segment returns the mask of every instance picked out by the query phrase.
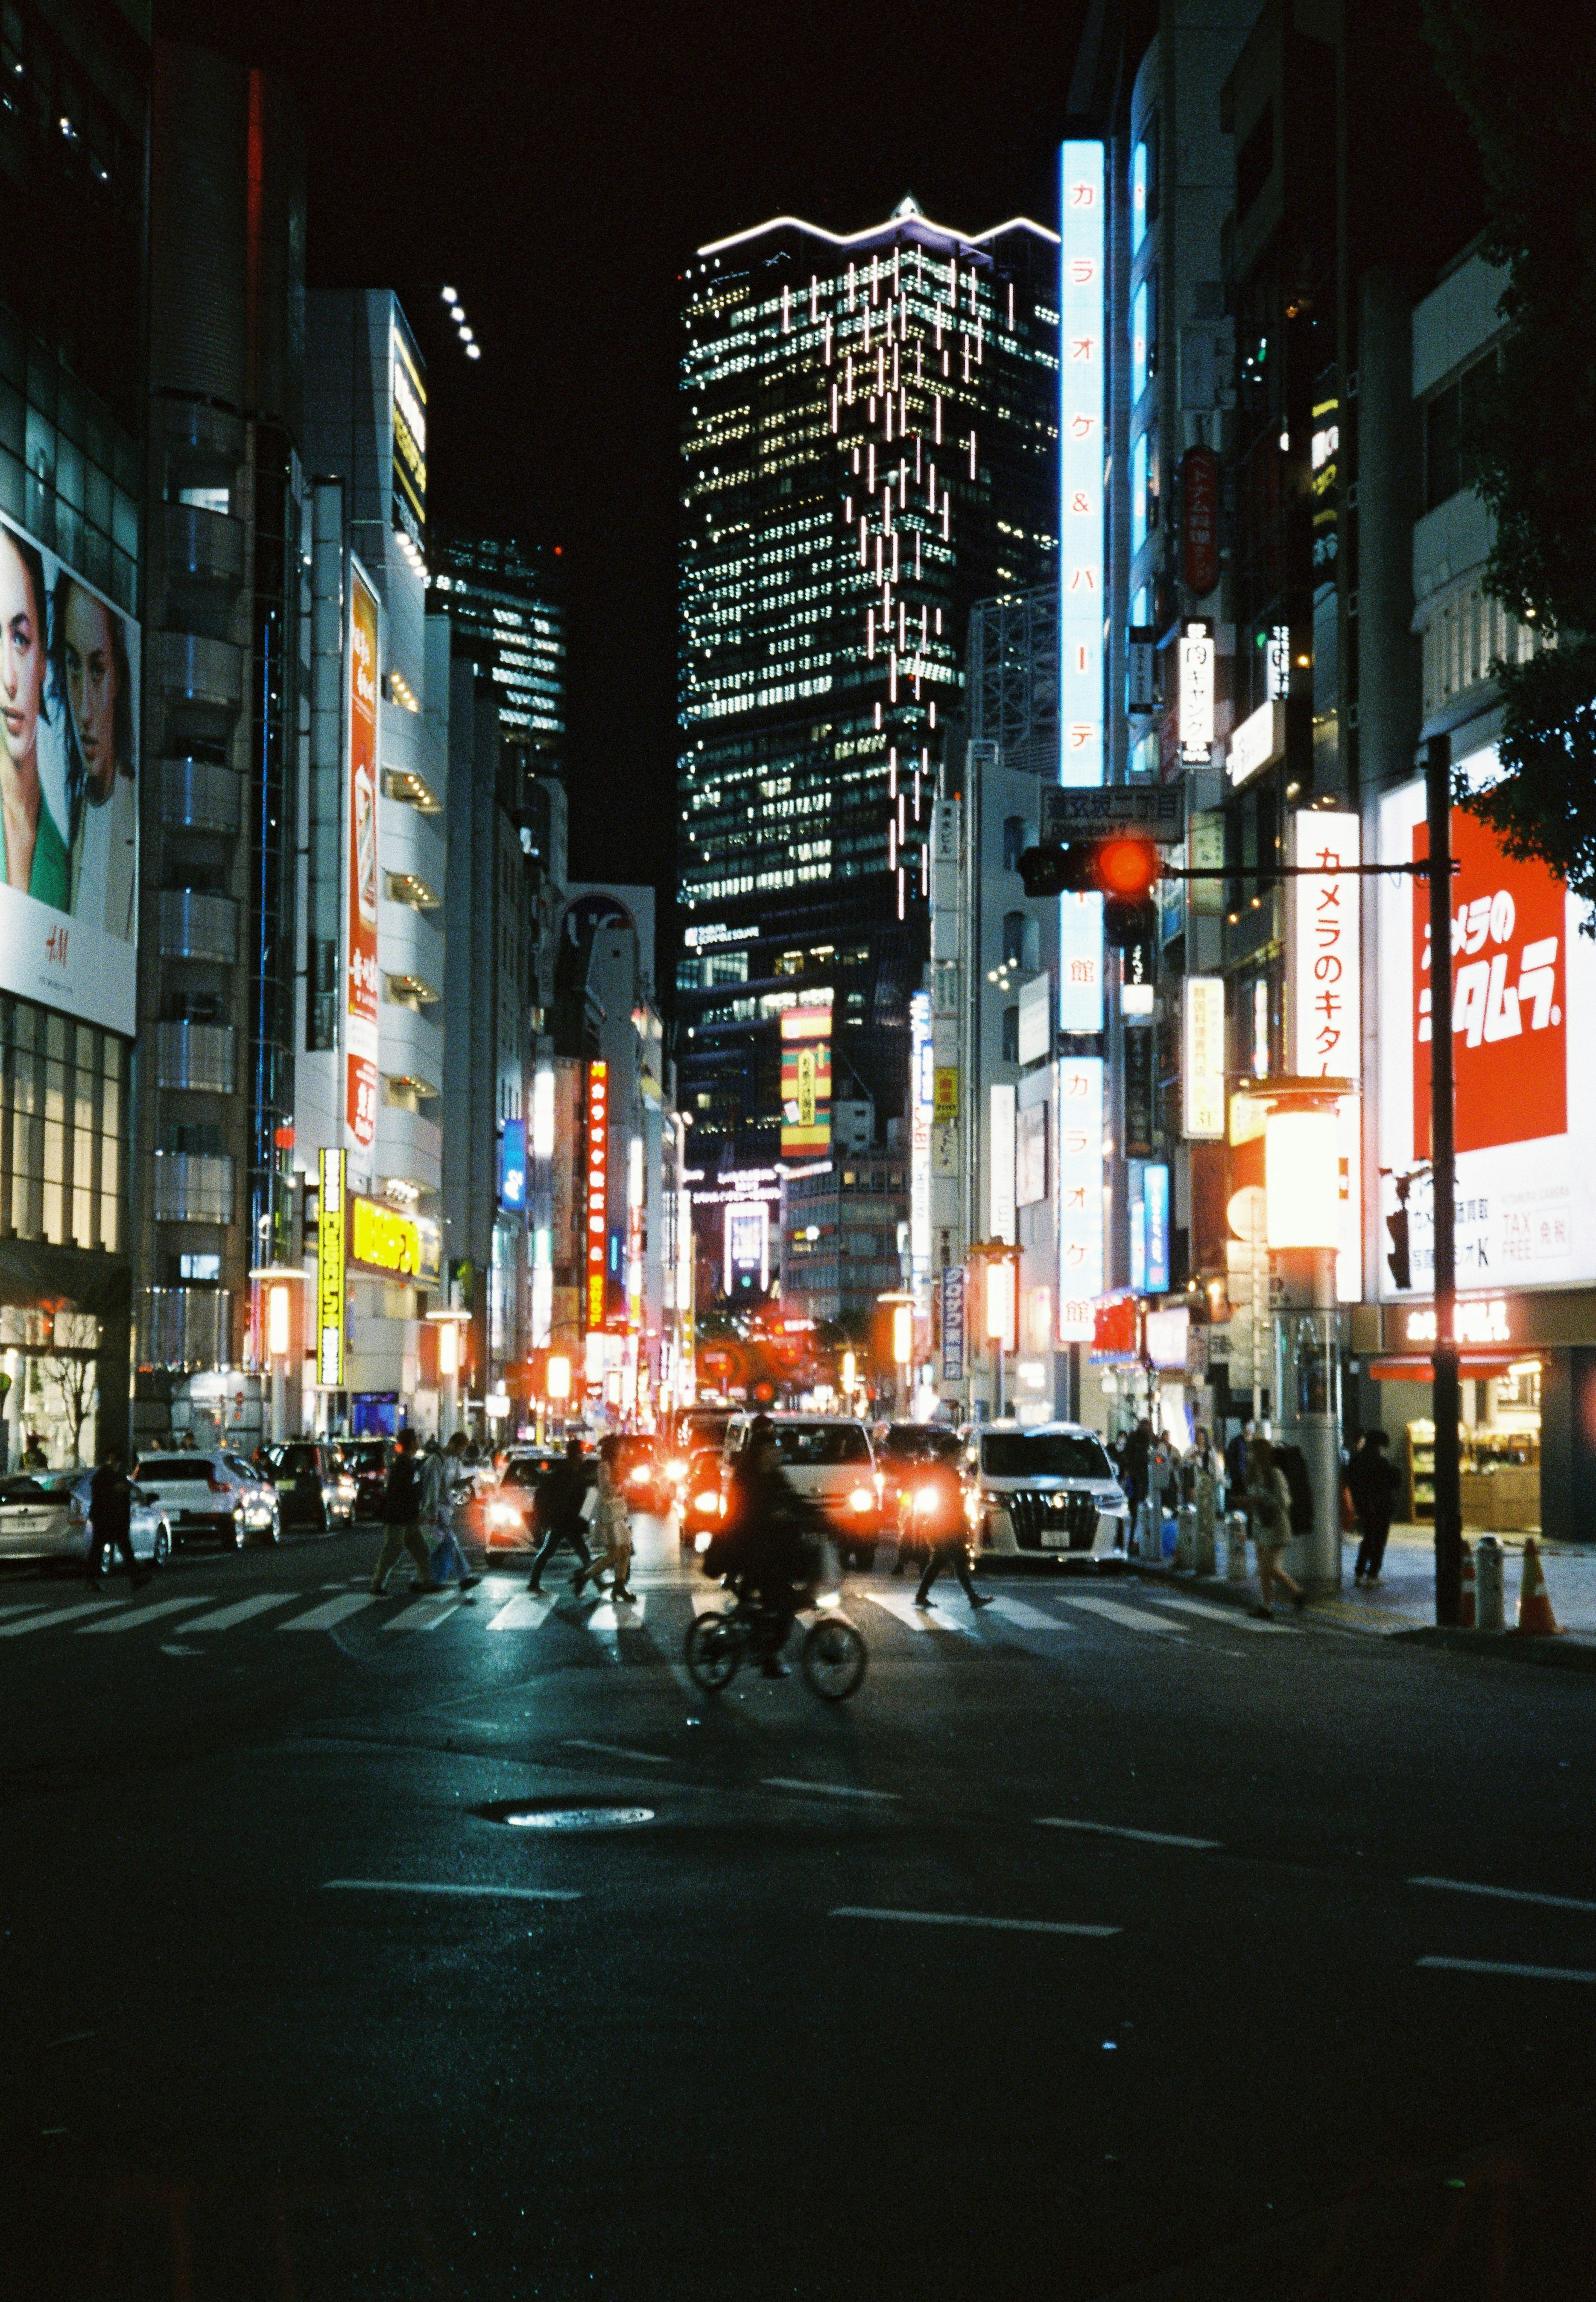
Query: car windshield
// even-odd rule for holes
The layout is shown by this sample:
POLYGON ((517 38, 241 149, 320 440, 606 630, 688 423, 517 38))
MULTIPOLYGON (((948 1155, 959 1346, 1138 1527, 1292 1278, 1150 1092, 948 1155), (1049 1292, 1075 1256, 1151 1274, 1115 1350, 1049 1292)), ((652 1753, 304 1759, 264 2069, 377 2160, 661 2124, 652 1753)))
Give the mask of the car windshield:
POLYGON ((654 1441, 647 1438, 623 1439, 618 1450, 617 1468, 623 1474, 637 1466, 652 1464, 656 1458, 654 1441))
POLYGON ((279 1468, 291 1475, 315 1473, 320 1468, 315 1447, 307 1444, 290 1444, 279 1451, 279 1468))
POLYGON ((382 1441, 368 1441, 346 1445, 343 1451, 347 1467, 357 1473, 383 1472, 386 1467, 386 1449, 382 1441))
POLYGON ((981 1467, 990 1476, 1001 1478, 1056 1477, 1106 1481, 1114 1475, 1099 1441, 1087 1434, 1013 1432, 987 1433, 981 1440, 981 1467))
POLYGON ((138 1465, 134 1475, 139 1478, 150 1478, 170 1483, 181 1481, 206 1482, 211 1477, 212 1466, 208 1458, 196 1454, 144 1459, 138 1465))
POLYGON ((889 1460, 922 1462, 938 1459, 956 1460, 962 1449, 959 1433, 948 1428, 922 1425, 896 1425, 890 1428, 880 1443, 880 1452, 889 1460))
POLYGON ((870 1455, 867 1434, 861 1424, 780 1424, 772 1425, 773 1435, 783 1463, 796 1468, 824 1467, 869 1462, 870 1455))
POLYGON ((534 1488, 547 1474, 550 1466, 546 1461, 532 1458, 517 1458, 510 1460, 505 1466, 500 1483, 509 1487, 534 1488))
POLYGON ((51 1499, 56 1491, 49 1485, 33 1478, 18 1476, 0 1482, 0 1505, 29 1503, 51 1499))
POLYGON ((683 1418, 678 1427, 678 1443, 685 1451, 694 1451, 711 1447, 718 1449, 723 1444, 730 1419, 729 1415, 693 1415, 683 1418))

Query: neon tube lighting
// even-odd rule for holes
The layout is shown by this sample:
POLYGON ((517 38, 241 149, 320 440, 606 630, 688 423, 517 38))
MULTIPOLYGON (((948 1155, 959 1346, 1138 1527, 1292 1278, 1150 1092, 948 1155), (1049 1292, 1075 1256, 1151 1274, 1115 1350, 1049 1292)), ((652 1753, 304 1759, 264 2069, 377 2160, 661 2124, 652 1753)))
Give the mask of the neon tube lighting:
POLYGON ((1029 231, 1047 245, 1059 246, 1059 235, 1029 218, 1018 214, 976 235, 968 235, 937 225, 923 216, 900 218, 851 234, 836 234, 791 214, 780 214, 759 225, 697 248, 698 256, 711 256, 782 228, 795 229, 836 248, 860 247, 875 239, 912 238, 919 245, 920 234, 971 251, 1012 230, 1029 231))

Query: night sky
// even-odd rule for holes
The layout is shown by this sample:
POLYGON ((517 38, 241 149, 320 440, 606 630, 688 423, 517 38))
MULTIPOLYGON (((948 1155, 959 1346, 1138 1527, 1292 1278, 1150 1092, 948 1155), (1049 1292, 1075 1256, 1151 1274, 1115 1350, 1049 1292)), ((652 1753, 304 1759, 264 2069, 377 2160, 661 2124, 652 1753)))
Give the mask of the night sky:
MULTIPOLYGON (((260 0, 250 34, 256 59, 288 70, 306 115, 309 158, 311 284, 396 286, 430 364, 430 491, 438 519, 561 545, 570 588, 569 785, 575 875, 672 881, 674 738, 677 279, 697 245, 786 211, 845 231, 881 220, 908 190, 935 221, 977 231, 1019 212, 1054 223, 1054 161, 1083 0, 1010 0, 1001 10, 964 0, 915 0, 885 10, 833 4, 677 6, 419 4, 419 0, 260 0), (474 365, 461 355, 438 298, 442 282, 457 289, 484 351, 474 365)), ((218 40, 218 11, 192 4, 157 12, 178 36, 218 40)))

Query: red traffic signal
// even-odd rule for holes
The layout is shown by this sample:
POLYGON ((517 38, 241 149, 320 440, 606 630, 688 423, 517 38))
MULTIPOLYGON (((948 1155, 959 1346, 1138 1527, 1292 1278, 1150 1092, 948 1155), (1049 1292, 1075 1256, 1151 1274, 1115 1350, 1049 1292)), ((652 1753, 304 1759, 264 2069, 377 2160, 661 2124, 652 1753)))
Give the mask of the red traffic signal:
POLYGON ((1150 839, 1133 834, 1113 834, 1097 839, 1029 848, 1020 857, 1020 869, 1028 895, 1036 898, 1068 893, 1103 895, 1110 903, 1132 905, 1146 904, 1162 873, 1158 848, 1150 839))
POLYGON ((1162 874, 1158 852, 1152 841, 1134 836, 1114 836, 1094 844, 1092 877, 1097 887, 1106 896, 1137 902, 1146 901, 1162 874))

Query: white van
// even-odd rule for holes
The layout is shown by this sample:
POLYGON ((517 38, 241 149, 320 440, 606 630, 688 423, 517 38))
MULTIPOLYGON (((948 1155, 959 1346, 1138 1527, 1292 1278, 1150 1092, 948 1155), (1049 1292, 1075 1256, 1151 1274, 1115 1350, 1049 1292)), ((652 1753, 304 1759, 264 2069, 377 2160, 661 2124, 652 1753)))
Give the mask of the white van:
MULTIPOLYGON (((775 1411, 768 1416, 785 1472, 795 1491, 819 1503, 827 1515, 843 1563, 868 1569, 883 1532, 883 1479, 877 1468, 867 1426, 857 1418, 775 1411)), ((740 1414, 728 1424, 724 1458, 728 1465, 745 1449, 754 1415, 740 1414)))
POLYGON ((1104 1566, 1122 1565, 1127 1550, 1130 1506, 1099 1437, 1083 1426, 1060 1422, 1024 1425, 1004 1419, 979 1426, 971 1434, 969 1461, 970 1516, 977 1552, 992 1557, 1073 1558, 1104 1566))

